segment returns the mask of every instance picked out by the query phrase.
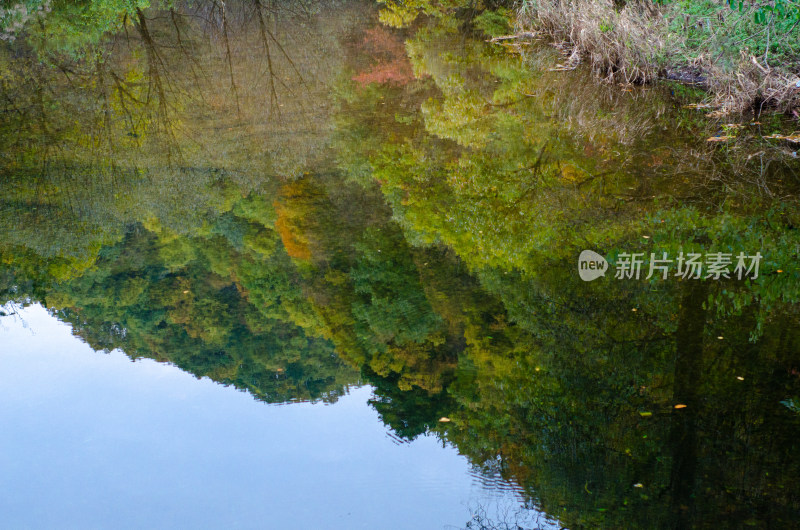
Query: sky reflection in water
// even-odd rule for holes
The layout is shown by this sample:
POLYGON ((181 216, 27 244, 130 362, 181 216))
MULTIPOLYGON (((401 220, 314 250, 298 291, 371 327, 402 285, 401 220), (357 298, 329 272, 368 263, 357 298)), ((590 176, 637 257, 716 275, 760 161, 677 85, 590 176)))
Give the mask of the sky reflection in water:
POLYGON ((257 528, 424 528, 465 525, 470 510, 482 505, 490 509, 513 507, 521 501, 514 493, 488 490, 472 475, 467 460, 429 435, 406 444, 396 443, 367 401, 373 392, 369 386, 354 387, 334 404, 295 403, 283 406, 261 404, 246 393, 186 374, 174 366, 145 359, 133 362, 121 352, 97 353, 70 333, 70 329, 36 304, 21 311, 19 317, 0 318, 3 346, 0 356, 0 491, 0 510, 5 528, 110 528, 226 527, 257 528), (36 498, 38 507, 33 510, 29 500, 36 498))

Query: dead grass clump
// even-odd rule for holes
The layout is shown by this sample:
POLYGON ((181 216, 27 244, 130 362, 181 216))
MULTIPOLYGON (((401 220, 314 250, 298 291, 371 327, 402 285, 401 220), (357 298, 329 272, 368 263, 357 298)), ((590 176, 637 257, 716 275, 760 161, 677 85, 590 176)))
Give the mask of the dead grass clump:
POLYGON ((662 58, 666 56, 667 26, 662 16, 648 4, 637 2, 628 2, 622 9, 617 9, 611 0, 538 0, 534 3, 525 3, 520 10, 519 23, 532 27, 551 38, 559 46, 569 48, 572 55, 588 58, 593 68, 603 77, 611 81, 627 83, 649 82, 657 78, 662 68, 662 58))
POLYGON ((698 83, 709 90, 714 105, 720 114, 770 108, 785 111, 800 106, 800 68, 797 59, 800 49, 800 24, 778 28, 778 21, 760 25, 752 20, 761 8, 759 3, 745 5, 744 11, 732 10, 722 1, 695 5, 671 3, 658 5, 648 0, 524 0, 516 20, 521 29, 528 29, 551 40, 570 59, 558 69, 572 69, 581 59, 588 59, 592 67, 602 78, 619 83, 647 83, 660 77, 698 83))
POLYGON ((703 69, 708 72, 708 87, 714 98, 714 103, 725 113, 746 111, 754 107, 756 111, 761 111, 764 107, 773 108, 780 111, 786 111, 800 105, 800 77, 784 70, 765 65, 747 50, 742 50, 739 59, 734 68, 723 68, 719 64, 711 63, 704 65, 703 69))

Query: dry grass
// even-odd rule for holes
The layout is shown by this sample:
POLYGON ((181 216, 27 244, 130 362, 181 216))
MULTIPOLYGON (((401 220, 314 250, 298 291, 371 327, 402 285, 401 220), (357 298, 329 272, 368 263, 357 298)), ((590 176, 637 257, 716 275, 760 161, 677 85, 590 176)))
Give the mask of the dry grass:
POLYGON ((539 0, 534 4, 524 4, 518 20, 524 25, 529 26, 553 39, 557 45, 568 51, 571 64, 579 58, 587 58, 598 73, 607 80, 627 83, 646 82, 656 79, 661 71, 660 58, 666 55, 666 23, 663 17, 643 4, 630 3, 618 11, 611 0, 539 0))
MULTIPOLYGON (((568 58, 563 68, 570 68, 582 60, 588 61, 599 76, 611 82, 624 83, 647 83, 678 72, 682 77, 700 81, 708 90, 720 114, 769 107, 784 111, 800 106, 800 80, 796 63, 778 67, 769 65, 765 58, 757 60, 745 46, 739 49, 739 57, 697 50, 697 44, 689 44, 689 33, 675 28, 674 20, 690 19, 672 5, 659 9, 647 0, 630 0, 621 9, 611 0, 524 0, 518 15, 518 30, 528 30, 551 39, 568 58)), ((711 49, 716 46, 714 31, 721 31, 711 27, 706 44, 711 49)))
POLYGON ((743 50, 734 69, 726 69, 712 62, 704 66, 703 70, 707 72, 709 90, 713 96, 715 105, 719 106, 722 113, 740 112, 753 108, 759 112, 767 107, 782 111, 787 111, 800 105, 800 77, 784 69, 765 66, 754 56, 743 50))

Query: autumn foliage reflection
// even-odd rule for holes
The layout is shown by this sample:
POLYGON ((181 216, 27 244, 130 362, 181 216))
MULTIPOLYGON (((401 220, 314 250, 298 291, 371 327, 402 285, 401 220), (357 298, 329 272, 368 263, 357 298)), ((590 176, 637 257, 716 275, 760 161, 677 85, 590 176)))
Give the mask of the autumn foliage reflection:
POLYGON ((359 85, 364 86, 374 83, 381 84, 392 84, 400 86, 407 84, 414 78, 412 68, 407 56, 404 42, 400 36, 383 27, 377 27, 364 31, 365 35, 359 46, 365 52, 369 55, 371 64, 369 68, 352 77, 359 85))

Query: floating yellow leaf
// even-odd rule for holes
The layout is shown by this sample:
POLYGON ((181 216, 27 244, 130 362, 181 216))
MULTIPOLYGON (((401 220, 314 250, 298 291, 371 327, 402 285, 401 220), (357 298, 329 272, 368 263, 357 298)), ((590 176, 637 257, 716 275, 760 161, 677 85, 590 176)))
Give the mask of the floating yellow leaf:
POLYGON ((676 409, 682 409, 687 407, 687 405, 683 404, 677 404, 673 407, 676 409))
POLYGON ((451 422, 451 420, 447 417, 441 417, 439 420, 439 422, 451 422))
POLYGON ((789 141, 795 143, 800 143, 800 132, 795 132, 790 135, 785 135, 775 134, 767 136, 763 136, 763 138, 768 139, 776 139, 789 141))
POLYGON ((645 417, 647 417, 652 416, 652 412, 646 411, 642 412, 639 412, 640 416, 645 417))

